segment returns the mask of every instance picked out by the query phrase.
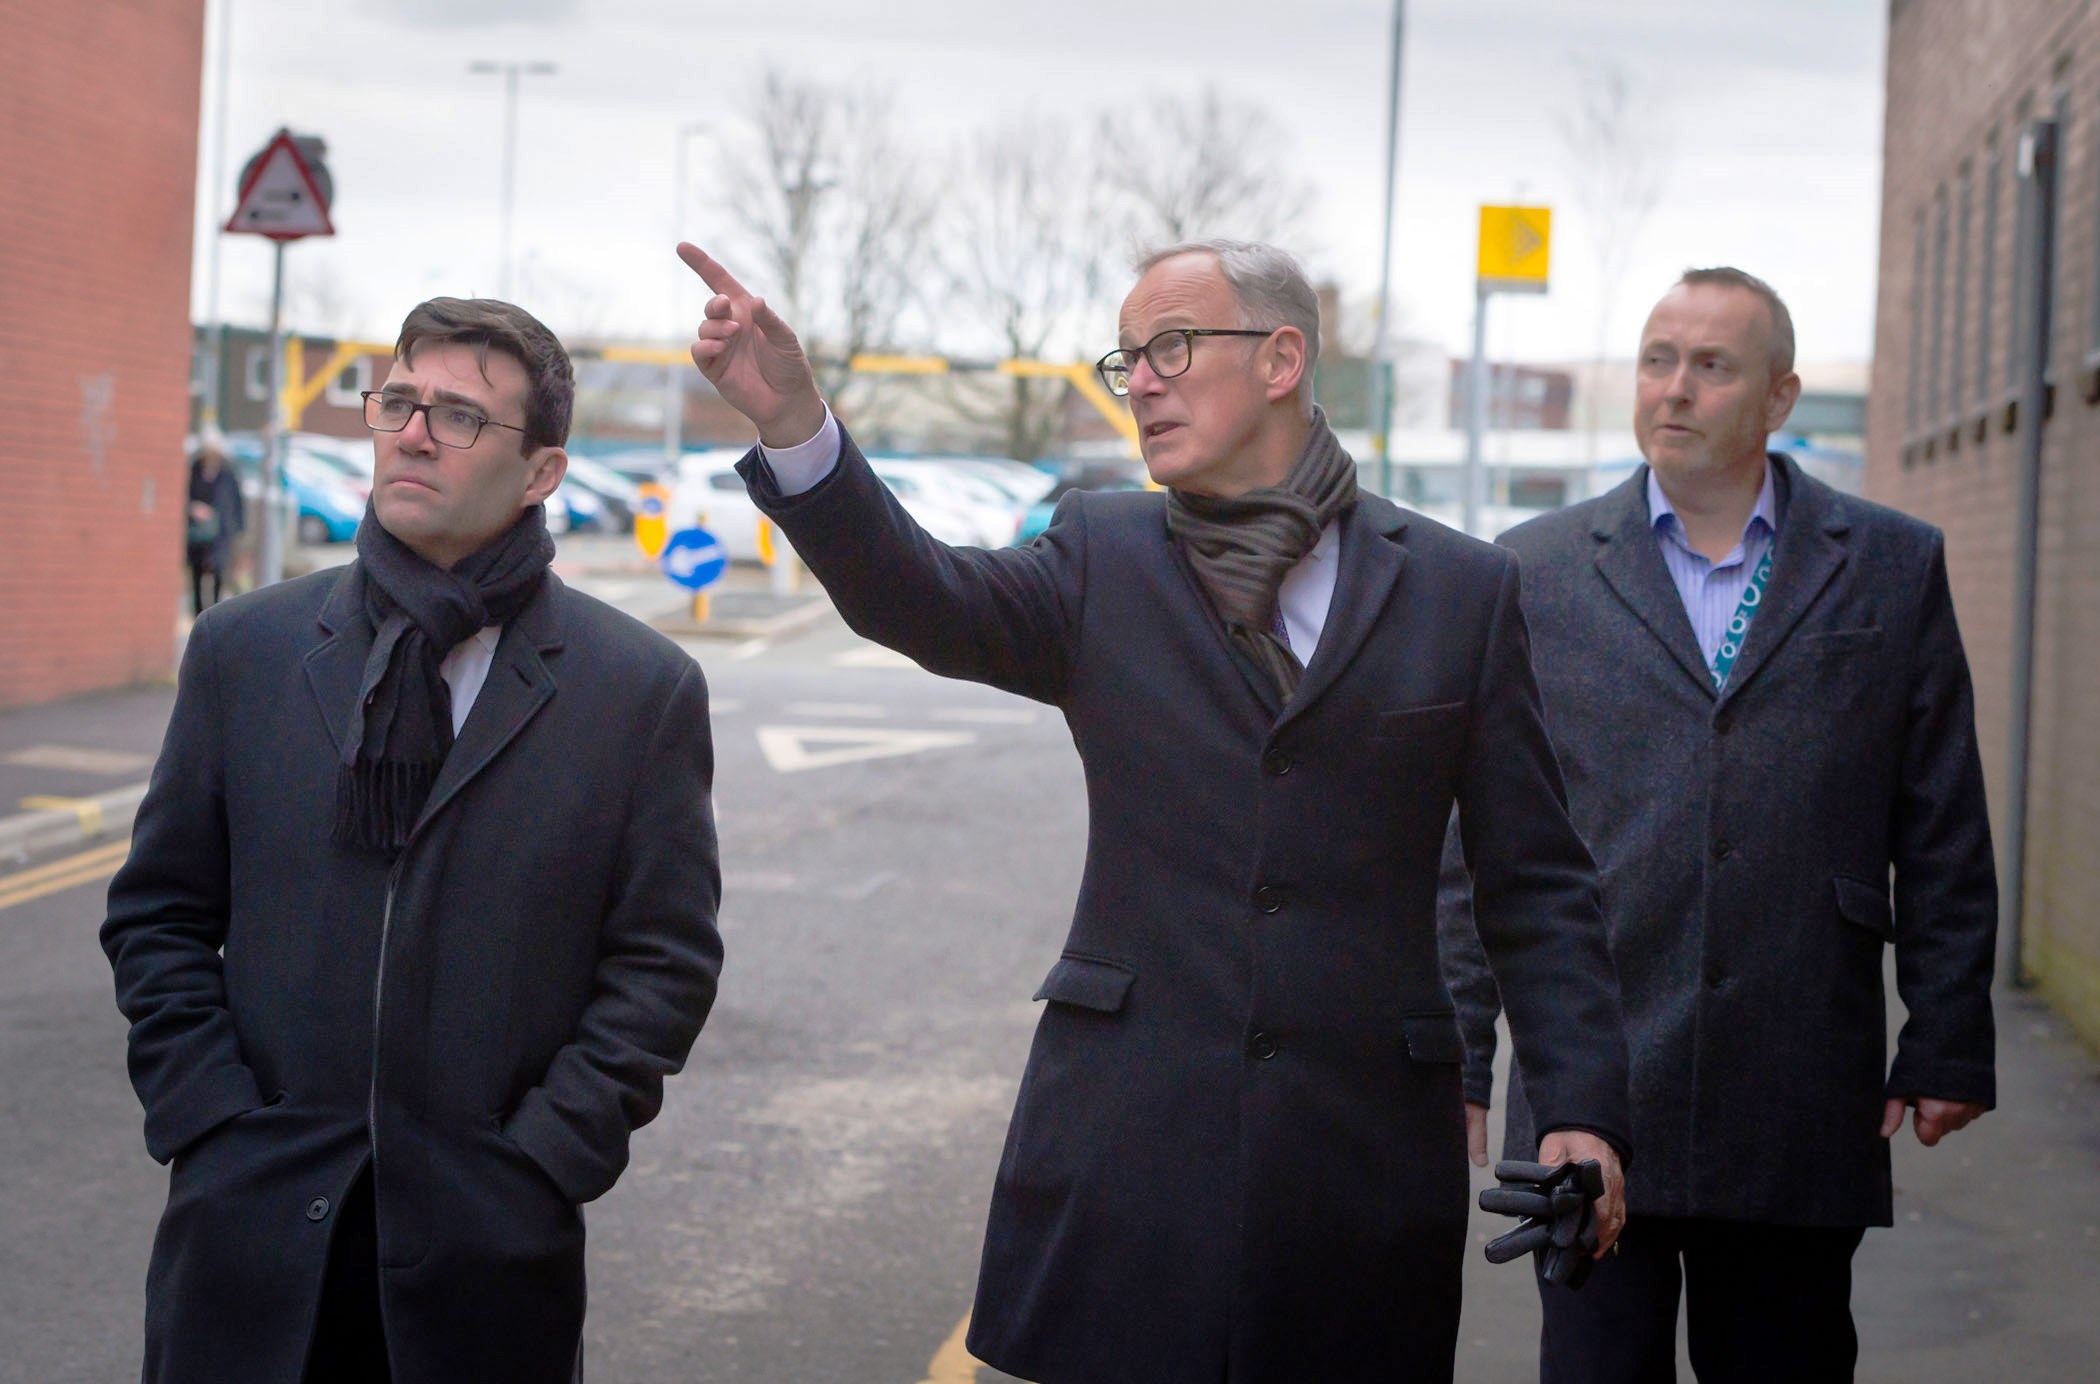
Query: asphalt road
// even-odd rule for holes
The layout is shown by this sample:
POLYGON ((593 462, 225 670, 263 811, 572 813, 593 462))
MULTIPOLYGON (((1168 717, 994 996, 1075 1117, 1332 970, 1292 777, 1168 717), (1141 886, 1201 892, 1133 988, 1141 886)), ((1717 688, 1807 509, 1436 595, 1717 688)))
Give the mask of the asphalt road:
MULTIPOLYGON (((727 956, 721 1002, 617 1189, 588 1210, 592 1290, 586 1357, 593 1381, 710 1381, 714 1384, 991 1384, 955 1341, 970 1298, 990 1182, 1037 1008, 1027 1000, 1059 951, 1080 868, 1085 817, 1076 758, 1056 713, 979 687, 935 680, 826 623, 792 640, 694 643, 713 689, 727 956)), ((144 1265, 166 1178, 145 1156, 97 929, 111 852, 41 874, 0 866, 0 1381, 105 1381, 136 1377, 144 1265)), ((1898 1227, 1871 1234, 1858 1262, 1864 1380, 2088 1379, 2100 1351, 2100 1090, 2092 1063, 2031 1000, 2006 995, 2000 1009, 2009 1107, 1932 1153, 1898 1144, 1898 1227)), ((1523 1265, 1493 1269, 1471 1256, 1459 1378, 1495 1381, 1535 1378, 1536 1306, 1523 1265)), ((35 713, 134 754, 154 707, 149 693, 126 717, 99 703, 35 713)), ((1475 1213, 1481 1241, 1502 1227, 1475 1213)))

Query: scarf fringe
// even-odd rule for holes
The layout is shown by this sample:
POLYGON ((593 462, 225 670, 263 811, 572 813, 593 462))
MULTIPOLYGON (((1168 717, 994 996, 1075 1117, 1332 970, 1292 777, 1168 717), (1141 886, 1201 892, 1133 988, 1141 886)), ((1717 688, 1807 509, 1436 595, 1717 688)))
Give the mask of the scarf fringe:
POLYGON ((361 760, 355 766, 339 765, 333 840, 351 848, 395 852, 405 847, 436 779, 440 763, 391 760, 361 760))

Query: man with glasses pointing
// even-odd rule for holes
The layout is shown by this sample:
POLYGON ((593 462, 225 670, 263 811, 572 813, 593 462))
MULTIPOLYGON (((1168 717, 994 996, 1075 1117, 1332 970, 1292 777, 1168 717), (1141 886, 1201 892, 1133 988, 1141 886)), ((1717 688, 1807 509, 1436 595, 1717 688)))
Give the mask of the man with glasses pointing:
POLYGON ((1004 1372, 1049 1384, 1449 1380, 1455 1342, 1468 1184, 1457 1031, 1438 969, 1434 911, 1440 843, 1454 799, 1462 804, 1483 887, 1483 926, 1521 1051, 1543 1073, 1547 1161, 1594 1157, 1610 1172, 1603 1240, 1615 1234, 1626 1117, 1625 1052, 1588 855, 1570 826, 1529 669, 1514 563, 1502 553, 1357 491, 1354 466, 1312 401, 1317 302, 1296 261, 1271 246, 1219 241, 1173 247, 1145 259, 1100 372, 1131 403, 1156 491, 1067 495, 1049 531, 1027 547, 989 551, 941 546, 910 522, 826 408, 791 328, 698 248, 679 253, 714 291, 692 352, 705 377, 756 425, 760 444, 740 467, 853 628, 939 673, 982 681, 1059 707, 1086 767, 1091 825, 1086 869, 1068 943, 1036 995, 1045 1003, 995 1184, 968 1347, 1004 1372))
POLYGON ((610 1189, 709 1012, 721 959, 707 699, 699 667, 666 639, 558 581, 541 506, 562 479, 574 387, 568 354, 542 324, 507 302, 435 298, 408 314, 385 385, 364 398, 375 447, 374 486, 352 564, 235 598, 202 614, 189 639, 171 724, 103 925, 151 1156, 173 1167, 147 1280, 144 1380, 303 1384, 564 1384, 582 1377, 585 1204, 610 1189))

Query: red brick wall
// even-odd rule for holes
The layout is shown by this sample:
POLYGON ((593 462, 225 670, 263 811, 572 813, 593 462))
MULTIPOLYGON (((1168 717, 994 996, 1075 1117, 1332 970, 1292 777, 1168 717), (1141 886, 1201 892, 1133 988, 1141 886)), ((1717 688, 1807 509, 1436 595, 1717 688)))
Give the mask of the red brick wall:
POLYGON ((1892 0, 1890 18, 1877 341, 1869 411, 1868 494, 1940 525, 1946 531, 1951 579, 1977 687, 1979 729, 2002 856, 2008 768, 2010 645, 2019 434, 2003 430, 2017 206, 2016 160, 2021 117, 2055 114, 2058 89, 2068 92, 2068 122, 2062 131, 2052 357, 2058 394, 2045 434, 2026 874, 2027 959, 2058 1006, 2100 1044, 2100 801, 2100 409, 2083 401, 2083 379, 2100 345, 2093 328, 2100 233, 2100 5, 2083 0, 1892 0), (1968 275, 1961 302, 1962 339, 1953 341, 1960 174, 1965 159, 1980 178, 1994 131, 2001 160, 1991 319, 1986 335, 1978 332, 1983 196, 1972 192, 1968 275), (1925 418, 1935 277, 1937 200, 1943 187, 1950 202, 1938 408, 1925 418), (1949 345, 1963 353, 1961 399, 1949 400, 1949 345), (1991 387, 1979 398, 1975 356, 1988 343, 1991 387), (1920 214, 1926 233, 1925 280, 1917 281, 1920 214), (1922 307, 1926 328, 1913 352, 1913 314, 1922 307))
POLYGON ((0 707, 168 675, 184 580, 181 564, 190 332, 188 318, 204 0, 127 0, 90 4, 0 0, 0 167, 0 374, 7 396, 0 427, 0 707))

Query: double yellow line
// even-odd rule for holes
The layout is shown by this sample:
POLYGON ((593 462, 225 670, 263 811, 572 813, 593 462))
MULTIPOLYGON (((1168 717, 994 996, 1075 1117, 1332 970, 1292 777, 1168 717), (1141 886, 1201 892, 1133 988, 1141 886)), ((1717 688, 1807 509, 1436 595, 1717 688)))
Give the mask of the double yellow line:
POLYGON ((130 842, 126 839, 13 875, 0 877, 0 911, 63 890, 98 881, 113 874, 128 854, 130 842))

